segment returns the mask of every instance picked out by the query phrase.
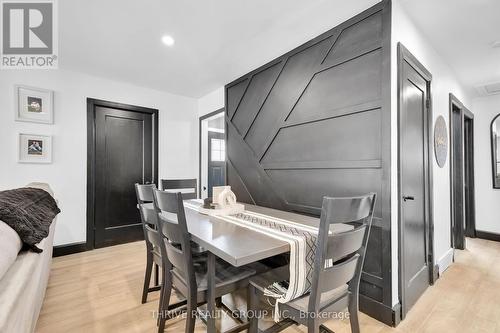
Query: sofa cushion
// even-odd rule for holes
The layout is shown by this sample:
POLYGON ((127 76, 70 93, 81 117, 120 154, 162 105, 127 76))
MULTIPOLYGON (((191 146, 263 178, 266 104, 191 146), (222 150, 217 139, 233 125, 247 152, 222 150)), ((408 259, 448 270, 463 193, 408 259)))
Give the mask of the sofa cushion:
POLYGON ((10 227, 2 221, 0 221, 0 279, 1 279, 15 261, 19 252, 23 245, 21 240, 17 233, 10 227))

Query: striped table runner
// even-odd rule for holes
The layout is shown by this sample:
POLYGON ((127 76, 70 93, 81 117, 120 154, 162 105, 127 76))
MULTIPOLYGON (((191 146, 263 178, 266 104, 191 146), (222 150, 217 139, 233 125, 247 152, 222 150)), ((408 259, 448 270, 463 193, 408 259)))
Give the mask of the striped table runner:
MULTIPOLYGON (((234 215, 220 216, 216 218, 265 234, 266 235, 289 243, 290 247, 290 277, 289 281, 277 281, 266 288, 265 295, 276 299, 276 310, 278 309, 278 304, 288 302, 309 292, 311 287, 318 231, 317 228, 274 217, 258 213, 244 210, 246 211, 234 215)), ((189 208, 196 209, 197 205, 190 203, 184 205, 189 208)), ((275 312, 275 320, 278 320, 278 311, 275 312)))

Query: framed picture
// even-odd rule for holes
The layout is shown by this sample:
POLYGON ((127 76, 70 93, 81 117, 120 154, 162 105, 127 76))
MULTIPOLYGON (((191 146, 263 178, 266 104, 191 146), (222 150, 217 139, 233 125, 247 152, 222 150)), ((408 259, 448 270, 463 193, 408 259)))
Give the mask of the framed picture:
POLYGON ((17 85, 15 88, 15 104, 16 120, 21 121, 41 123, 52 124, 53 122, 53 91, 44 89, 17 85))
POLYGON ((18 161, 21 163, 52 163, 52 136, 29 134, 22 134, 22 132, 19 136, 19 154, 18 161))

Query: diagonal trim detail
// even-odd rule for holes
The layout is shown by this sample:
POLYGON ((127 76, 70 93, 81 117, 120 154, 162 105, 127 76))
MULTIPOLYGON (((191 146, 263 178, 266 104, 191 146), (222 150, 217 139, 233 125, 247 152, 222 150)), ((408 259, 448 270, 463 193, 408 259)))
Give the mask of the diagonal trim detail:
POLYGON ((268 151, 270 147, 276 138, 280 129, 287 126, 287 122, 290 116, 293 112, 301 99, 313 80, 318 74, 330 69, 361 57, 381 49, 381 47, 377 47, 368 51, 364 51, 360 54, 356 54, 356 55, 346 60, 328 66, 324 66, 321 64, 317 65, 306 86, 297 99, 290 110, 284 118, 282 116, 280 123, 276 125, 272 132, 275 134, 270 139, 265 145, 263 151, 258 157, 260 163, 268 151))
MULTIPOLYGON (((319 69, 322 63, 318 63, 311 71, 309 80, 305 87, 299 95, 295 101, 292 107, 289 112, 287 112, 285 116, 281 115, 280 120, 276 126, 275 126, 271 132, 273 133, 270 140, 265 144, 262 153, 258 157, 259 164, 267 152, 272 143, 275 139, 278 133, 280 128, 284 125, 289 116, 294 109, 297 104, 300 100, 304 93, 307 89, 316 74, 315 74, 319 69)), ((335 43, 336 39, 332 42, 332 46, 335 43)))
POLYGON ((227 161, 232 168, 247 193, 252 201, 253 204, 256 205, 256 203, 252 195, 248 189, 245 183, 242 179, 238 171, 235 167, 230 158, 228 156, 227 161))
MULTIPOLYGON (((253 78, 253 76, 246 80, 248 81, 244 90, 239 100, 235 109, 230 117, 230 121, 232 121, 234 117, 237 112, 240 105, 248 89, 253 78)), ((244 82, 243 80, 242 82, 244 82)))
POLYGON ((250 188, 248 188, 254 186, 254 193, 262 194, 262 198, 253 198, 256 204, 266 203, 269 199, 283 208, 287 208, 288 204, 281 193, 277 193, 277 187, 258 161, 256 160, 254 152, 244 141, 233 124, 231 122, 227 122, 227 130, 228 142, 232 142, 227 147, 228 156, 232 156, 239 157, 239 160, 246 166, 249 173, 242 174, 237 165, 233 161, 232 164, 233 168, 240 176, 245 185, 247 186, 247 191, 252 192, 250 188), (260 183, 256 184, 252 182, 245 182, 245 174, 249 177, 256 176, 260 183), (230 146, 235 144, 236 148, 230 146), (232 137, 232 141, 228 139, 232 137))
POLYGON ((335 41, 331 47, 328 51, 324 58, 322 59, 321 64, 323 64, 326 60, 335 46, 336 43, 342 35, 344 31, 345 31, 357 24, 373 16, 382 12, 382 9, 381 9, 374 12, 368 16, 359 19, 352 22, 353 23, 349 25, 340 30, 340 31, 337 36, 335 41))
POLYGON ((262 109, 266 102, 273 89, 280 77, 288 61, 288 57, 285 61, 281 62, 282 64, 278 74, 276 78, 268 92, 264 100, 249 126, 248 127, 243 135, 242 136, 244 140, 254 123, 262 109))

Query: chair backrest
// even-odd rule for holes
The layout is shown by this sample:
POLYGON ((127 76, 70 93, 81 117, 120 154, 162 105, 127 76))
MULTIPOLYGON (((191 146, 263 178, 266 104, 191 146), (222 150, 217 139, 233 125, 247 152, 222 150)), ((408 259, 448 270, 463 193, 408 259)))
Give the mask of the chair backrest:
POLYGON ((196 281, 193 260, 192 256, 190 235, 188 231, 183 202, 183 197, 181 193, 174 193, 156 190, 154 192, 154 205, 158 218, 160 235, 164 240, 167 256, 170 263, 182 273, 187 283, 190 285, 191 289, 196 291, 196 281))
POLYGON ((136 193, 137 199, 138 204, 148 203, 152 203, 154 199, 153 198, 153 190, 157 188, 155 184, 140 184, 136 183, 135 186, 136 193))
POLYGON ((158 227, 158 218, 155 209, 151 206, 147 204, 140 204, 139 208, 143 222, 143 228, 145 236, 146 244, 150 243, 149 249, 152 249, 151 245, 159 249, 162 256, 166 255, 166 251, 165 246, 162 240, 161 234, 158 227))
POLYGON ((137 199, 137 206, 140 212, 141 220, 143 226, 144 236, 148 250, 151 250, 153 246, 162 247, 161 241, 161 237, 157 229, 157 215, 154 209, 153 202, 153 192, 156 188, 155 184, 140 184, 136 183, 135 188, 137 199))
POLYGON ((171 192, 176 193, 181 192, 184 200, 191 199, 197 199, 197 179, 162 179, 161 182, 163 191, 171 192))
POLYGON ((348 198, 336 198, 324 197, 323 199, 313 277, 308 309, 309 312, 318 312, 323 310, 320 306, 321 295, 349 283, 350 292, 355 292, 357 297, 366 248, 368 241, 376 198, 375 192, 364 196, 348 198), (330 233, 330 226, 337 223, 344 223, 353 225, 354 229, 339 233, 330 233))

